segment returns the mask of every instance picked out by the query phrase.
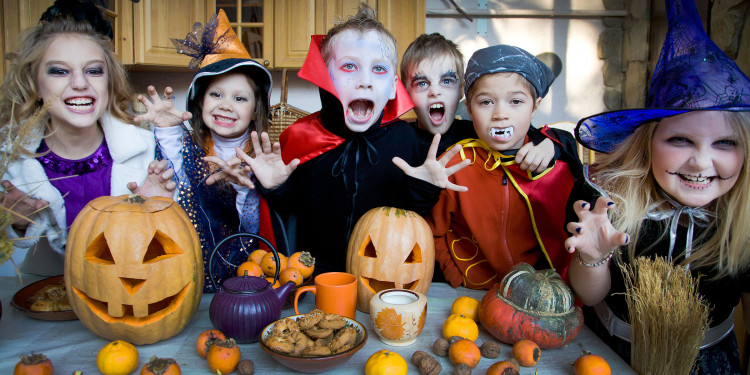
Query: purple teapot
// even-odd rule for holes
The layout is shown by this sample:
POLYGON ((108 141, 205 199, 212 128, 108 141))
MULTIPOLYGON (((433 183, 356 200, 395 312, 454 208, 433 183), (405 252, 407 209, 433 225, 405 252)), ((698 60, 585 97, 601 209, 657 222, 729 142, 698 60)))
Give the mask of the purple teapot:
MULTIPOLYGON (((233 338, 239 343, 248 343, 258 341, 259 333, 269 324, 280 318, 282 307, 288 295, 296 285, 291 280, 275 290, 265 278, 253 276, 241 276, 229 278, 222 283, 221 287, 217 287, 211 266, 218 249, 226 242, 238 237, 250 237, 258 239, 267 245, 273 253, 276 264, 280 264, 278 253, 272 244, 261 236, 250 233, 237 233, 226 238, 217 244, 209 259, 209 275, 216 291, 210 304, 209 314, 212 325, 229 337, 233 338)), ((277 267, 273 283, 279 278, 279 267, 277 267)))

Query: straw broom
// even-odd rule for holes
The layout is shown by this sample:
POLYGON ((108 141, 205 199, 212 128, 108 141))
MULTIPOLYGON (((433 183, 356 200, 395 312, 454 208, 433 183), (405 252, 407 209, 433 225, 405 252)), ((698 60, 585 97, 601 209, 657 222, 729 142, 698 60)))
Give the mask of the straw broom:
MULTIPOLYGON (((47 105, 36 111, 31 116, 21 123, 16 122, 14 114, 15 102, 11 108, 10 123, 0 125, 0 137, 3 141, 4 146, 0 150, 0 176, 4 176, 8 169, 11 163, 19 159, 22 154, 27 153, 23 148, 24 142, 28 140, 38 128, 37 126, 45 117, 47 113, 47 105)), ((8 238, 6 230, 12 223, 13 216, 18 214, 14 212, 13 207, 8 208, 0 204, 0 265, 4 263, 10 259, 13 263, 11 256, 13 252, 13 240, 8 238)), ((25 219, 34 222, 27 218, 25 219)))
POLYGON ((641 257, 634 259, 631 265, 621 266, 624 276, 626 287, 625 295, 630 314, 631 326, 631 367, 640 374, 689 374, 695 361, 709 323, 708 319, 709 307, 697 291, 699 281, 691 276, 683 266, 674 265, 662 258, 650 259, 641 257))

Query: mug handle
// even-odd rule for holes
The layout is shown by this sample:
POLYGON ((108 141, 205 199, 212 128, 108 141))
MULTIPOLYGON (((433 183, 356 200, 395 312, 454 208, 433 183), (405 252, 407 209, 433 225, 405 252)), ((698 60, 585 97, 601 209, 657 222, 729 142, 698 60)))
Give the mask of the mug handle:
POLYGON ((294 305, 295 314, 299 315, 300 313, 298 309, 298 300, 301 294, 305 292, 312 292, 315 296, 316 290, 316 289, 314 285, 308 285, 310 286, 306 286, 298 288, 295 293, 294 298, 293 307, 294 305))

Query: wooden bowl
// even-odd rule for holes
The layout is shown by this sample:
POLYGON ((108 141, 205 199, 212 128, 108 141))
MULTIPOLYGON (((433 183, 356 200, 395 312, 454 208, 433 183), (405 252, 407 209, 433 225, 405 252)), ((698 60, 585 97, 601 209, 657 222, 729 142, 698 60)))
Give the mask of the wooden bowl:
POLYGON ((26 315, 32 318, 41 320, 56 321, 74 320, 78 319, 73 310, 57 311, 37 311, 31 310, 29 300, 33 296, 40 290, 48 285, 54 284, 63 279, 63 275, 59 275, 44 279, 31 284, 18 291, 13 297, 11 301, 11 305, 22 312, 26 315))
MULTIPOLYGON (((299 357, 272 351, 264 342, 269 337, 275 322, 265 327, 261 333, 259 342, 262 349, 275 360, 284 366, 299 372, 310 373, 320 373, 334 368, 342 364, 348 360, 358 351, 364 346, 368 338, 367 331, 363 325, 355 320, 345 317, 343 318, 347 320, 347 325, 354 327, 357 331, 357 340, 355 345, 347 351, 332 355, 317 357, 299 357)), ((293 315, 289 317, 296 320, 304 315, 293 315)))

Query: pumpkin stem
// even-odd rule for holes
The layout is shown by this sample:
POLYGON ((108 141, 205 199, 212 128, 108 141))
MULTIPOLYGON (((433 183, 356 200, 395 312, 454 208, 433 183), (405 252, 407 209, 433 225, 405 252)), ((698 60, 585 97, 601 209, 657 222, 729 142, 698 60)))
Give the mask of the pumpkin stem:
POLYGON ((131 203, 137 203, 142 204, 146 202, 146 201, 141 195, 137 194, 130 194, 125 200, 126 202, 131 203))

